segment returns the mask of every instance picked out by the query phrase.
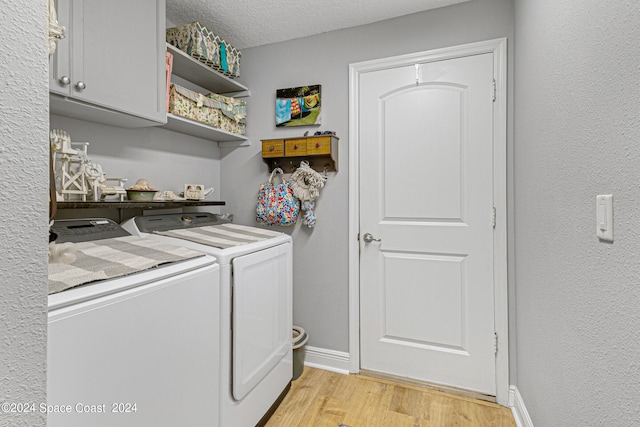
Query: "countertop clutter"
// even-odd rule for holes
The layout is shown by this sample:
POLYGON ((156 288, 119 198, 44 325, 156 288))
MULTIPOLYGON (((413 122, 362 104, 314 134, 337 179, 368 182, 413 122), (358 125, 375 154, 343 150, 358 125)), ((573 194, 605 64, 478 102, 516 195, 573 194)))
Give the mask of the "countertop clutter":
POLYGON ((138 178, 134 185, 126 186, 127 178, 109 178, 101 165, 93 161, 88 154, 89 142, 72 142, 71 136, 68 132, 58 129, 50 130, 51 164, 54 191, 53 195, 56 199, 57 209, 96 208, 169 208, 189 206, 224 205, 222 201, 205 201, 204 198, 213 191, 213 187, 205 192, 204 185, 195 185, 185 184, 185 197, 180 197, 169 191, 159 191, 155 188, 144 178, 138 178), (195 195, 186 193, 191 186, 201 189, 195 195), (108 200, 107 197, 116 197, 108 200))

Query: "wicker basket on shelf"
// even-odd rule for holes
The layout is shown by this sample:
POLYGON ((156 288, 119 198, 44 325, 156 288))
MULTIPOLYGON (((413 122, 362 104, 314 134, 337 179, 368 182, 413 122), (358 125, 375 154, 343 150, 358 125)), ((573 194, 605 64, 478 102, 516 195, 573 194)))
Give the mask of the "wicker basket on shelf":
POLYGON ((210 67, 232 78, 239 77, 240 63, 240 59, 241 55, 240 51, 209 30, 198 22, 195 22, 170 28, 166 30, 166 41, 170 44, 210 67))
POLYGON ((246 102, 237 99, 216 94, 210 94, 206 96, 200 93, 185 88, 178 85, 172 84, 170 90, 169 112, 176 115, 200 122, 225 131, 240 135, 244 135, 246 126, 246 102))

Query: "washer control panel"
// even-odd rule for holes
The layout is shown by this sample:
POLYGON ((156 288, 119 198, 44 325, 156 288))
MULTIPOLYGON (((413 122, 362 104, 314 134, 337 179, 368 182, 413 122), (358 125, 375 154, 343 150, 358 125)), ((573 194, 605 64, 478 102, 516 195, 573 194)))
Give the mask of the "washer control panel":
POLYGON ((56 220, 51 227, 51 232, 57 235, 55 243, 92 241, 131 235, 114 221, 104 218, 94 218, 90 219, 56 220))
POLYGON ((229 223, 232 221, 221 215, 204 212, 196 212, 194 213, 164 214, 139 216, 134 218, 135 225, 138 230, 143 233, 152 233, 155 231, 165 231, 198 227, 229 223))

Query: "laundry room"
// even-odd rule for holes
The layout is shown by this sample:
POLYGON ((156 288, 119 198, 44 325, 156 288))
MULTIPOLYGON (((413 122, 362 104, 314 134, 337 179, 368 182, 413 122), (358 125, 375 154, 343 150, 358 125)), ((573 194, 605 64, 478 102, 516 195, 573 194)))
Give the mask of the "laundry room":
MULTIPOLYGON (((166 241, 214 256, 221 271, 219 312, 226 313, 232 300, 235 310, 220 316, 220 345, 219 402, 220 425, 255 425, 278 404, 290 386, 279 377, 292 361, 292 352, 281 353, 282 335, 262 326, 279 323, 304 328, 305 346, 295 352, 299 365, 344 374, 359 372, 359 350, 354 346, 353 293, 352 279, 354 234, 349 193, 353 137, 350 133, 350 65, 380 58, 380 50, 388 57, 508 37, 512 33, 509 9, 500 1, 458 4, 360 26, 305 36, 293 24, 284 41, 266 44, 259 41, 241 41, 252 32, 231 26, 226 34, 213 35, 242 43, 235 76, 216 68, 198 56, 206 53, 185 40, 202 39, 223 27, 215 10, 204 12, 190 2, 166 2, 166 44, 171 55, 168 66, 163 57, 162 70, 171 75, 169 88, 163 84, 161 96, 167 95, 168 121, 162 126, 152 126, 156 104, 150 103, 151 113, 130 125, 130 115, 113 114, 102 117, 98 111, 82 112, 57 84, 68 72, 55 55, 51 67, 52 103, 49 128, 64 135, 53 150, 58 226, 86 231, 71 220, 105 218, 121 224, 134 236, 155 237, 160 233, 172 233, 166 241), (273 285, 273 294, 252 290, 264 304, 243 303, 240 267, 233 267, 232 287, 228 279, 234 257, 201 244, 205 236, 193 237, 194 231, 211 227, 227 227, 223 221, 262 228, 260 210, 260 189, 270 178, 277 184, 282 177, 295 187, 297 175, 304 170, 305 161, 318 184, 313 198, 300 196, 297 221, 266 226, 291 239, 292 247, 280 255, 290 269, 290 288, 273 285), (189 98, 191 92, 233 94, 235 102, 247 107, 242 129, 202 131, 208 124, 204 115, 196 117, 203 124, 186 126, 191 111, 207 110, 207 99, 189 98), (75 151, 82 149, 90 164, 98 164, 104 176, 128 192, 97 197, 88 184, 85 196, 72 181, 78 169, 75 151), (470 7, 500 25, 460 19, 470 7), (152 202, 128 200, 134 190, 156 190, 152 202), (304 111, 318 112, 313 121, 297 122, 292 100, 304 111), (189 184, 213 190, 195 200, 187 198, 189 184), (452 22, 452 28, 430 29, 441 18, 452 22), (276 347, 262 347, 257 337, 270 338, 276 347), (327 143, 327 154, 316 157, 312 151, 327 143), (240 316, 232 322, 233 336, 227 334, 229 316, 240 316), (272 318, 276 311, 291 311, 290 316, 272 318), (241 336, 242 326, 259 332, 241 336), (177 233, 189 234, 191 240, 176 240, 177 233), (282 118, 280 106, 288 101, 286 118, 282 118), (306 145, 307 157, 295 152, 306 145), (246 360, 236 359, 239 355, 254 355, 246 360), (243 309, 251 314, 241 319, 243 309), (272 354, 287 354, 280 360, 272 354), (268 374, 248 374, 267 370, 268 374)), ((243 254, 255 252, 257 257, 282 244, 270 237, 262 250, 258 242, 249 244, 243 254)), ((50 415, 50 423, 70 421, 69 415, 50 415)), ((87 88, 77 92, 89 97, 89 66, 84 78, 87 88)), ((51 388, 48 399, 62 399, 62 391, 51 388)), ((65 41, 75 42, 72 35, 59 41, 58 48, 64 54, 65 41)), ((56 372, 60 369, 50 353, 49 369, 56 372)), ((140 69, 138 57, 125 60, 140 69)), ((126 42, 126 34, 114 35, 121 44, 126 42)), ((399 378, 405 374, 389 368, 388 372, 399 378)), ((88 16, 84 25, 100 26, 88 16)), ((270 275, 255 280, 266 284, 270 275)), ((455 382, 447 378, 431 382, 455 382)), ((131 87, 136 93, 145 87, 131 87)), ((77 13, 73 2, 71 16, 77 13)), ((247 275, 256 274, 252 266, 247 275)))
MULTIPOLYGON (((246 142, 218 142, 158 127, 147 127, 130 129, 53 114, 49 128, 66 130, 74 142, 89 142, 88 153, 91 160, 101 165, 107 177, 127 177, 126 186, 131 186, 140 178, 145 179, 158 191, 170 190, 179 195, 187 183, 198 183, 215 190, 205 200, 224 201, 224 206, 209 206, 184 209, 233 214, 234 223, 256 225, 256 204, 259 187, 269 179, 269 164, 262 159, 262 140, 295 138, 321 131, 333 131, 338 139, 335 171, 330 172, 315 204, 316 223, 313 228, 305 227, 301 221, 294 226, 277 228, 294 238, 294 323, 304 326, 309 334, 309 353, 318 348, 318 358, 331 360, 336 369, 349 370, 349 210, 349 64, 380 57, 380 50, 391 56, 509 36, 512 32, 510 9, 503 1, 468 2, 357 27, 306 37, 298 37, 293 23, 287 33, 287 41, 241 49, 240 74, 235 80, 248 88, 250 96, 239 98, 247 103, 246 142), (322 123, 312 126, 279 127, 275 122, 275 97, 278 89, 308 85, 321 84, 322 123), (464 19, 467 13, 486 18, 477 22, 464 19)), ((198 7, 191 4, 179 11, 180 3, 167 2, 167 28, 198 20, 198 7)), ((59 217, 106 215, 117 221, 140 213, 135 210, 75 210, 60 210, 59 217)), ((286 179, 290 178, 292 170, 289 164, 283 164, 286 179)), ((237 30, 240 38, 250 29, 237 30)))
POLYGON ((5 31, 5 56, 0 74, 0 172, 5 188, 0 230, 4 295, 0 305, 0 391, 0 425, 30 426, 117 425, 316 426, 415 425, 443 420, 440 425, 501 426, 638 424, 638 369, 637 262, 635 186, 639 179, 637 109, 639 5, 634 2, 540 2, 532 0, 463 0, 291 3, 178 0, 40 0, 7 4, 0 20, 5 31))
MULTIPOLYGON (((219 312, 226 313, 232 300, 234 317, 244 306, 251 316, 231 322, 240 325, 252 317, 259 320, 245 326, 260 332, 247 336, 236 335, 241 326, 233 326, 233 336, 226 336, 228 313, 220 318, 221 365, 219 399, 220 425, 256 425, 288 388, 276 374, 291 363, 291 353, 279 362, 269 354, 280 354, 282 335, 260 327, 281 322, 303 328, 307 344, 295 354, 304 356, 297 363, 343 374, 368 369, 372 374, 381 370, 402 378, 406 374, 393 368, 371 368, 354 345, 354 296, 350 270, 353 266, 352 240, 356 241, 349 195, 354 141, 350 92, 350 65, 379 59, 381 50, 388 57, 508 37, 512 33, 509 11, 500 0, 478 4, 459 2, 447 7, 305 37, 293 24, 284 41, 266 44, 259 41, 246 41, 236 59, 235 75, 215 67, 219 57, 210 53, 221 45, 206 45, 207 51, 189 41, 210 36, 241 40, 254 35, 231 25, 226 35, 213 34, 210 29, 224 28, 215 10, 205 12, 189 2, 166 2, 166 42, 171 59, 160 67, 171 75, 169 87, 162 86, 169 112, 167 125, 149 126, 147 122, 129 124, 130 115, 100 116, 98 111, 81 112, 57 84, 69 72, 59 60, 67 42, 74 43, 73 35, 59 41, 59 56, 54 56, 51 69, 52 105, 49 128, 64 134, 53 150, 58 203, 56 219, 68 229, 78 226, 64 220, 105 217, 123 225, 133 236, 156 236, 174 226, 169 242, 214 255, 221 271, 219 312), (290 237, 292 248, 283 252, 285 263, 290 259, 290 289, 274 286, 275 294, 255 292, 266 305, 243 305, 239 282, 240 270, 235 266, 232 288, 228 278, 234 256, 201 246, 203 235, 186 242, 174 240, 178 232, 192 235, 198 227, 227 227, 216 218, 209 220, 197 214, 223 215, 237 224, 264 227, 258 207, 261 187, 271 178, 296 184, 295 178, 303 169, 303 161, 309 162, 318 182, 311 211, 301 195, 297 222, 266 227, 290 237), (203 125, 187 125, 192 110, 207 110, 207 101, 190 93, 234 94, 234 100, 247 108, 241 129, 202 132, 203 125), (77 154, 68 154, 81 148, 91 164, 98 164, 106 178, 127 179, 117 182, 127 193, 97 197, 88 184, 85 196, 72 181, 78 171, 77 154), (293 99, 302 111, 319 112, 312 122, 296 123, 293 99), (470 7, 500 25, 460 19, 470 7), (186 198, 190 183, 213 191, 196 201, 186 198), (155 190, 153 202, 126 200, 138 189, 155 190), (263 353, 250 341, 272 336, 273 353, 263 353), (310 152, 328 140, 329 155, 315 156, 310 152), (449 28, 431 28, 441 18, 456 23, 449 28), (273 321, 275 307, 292 315, 273 321), (286 157, 306 144, 307 156, 286 157), (236 360, 236 354, 252 355, 261 359, 236 360), (230 372, 233 366, 247 366, 244 372, 230 372), (248 375, 269 368, 270 375, 248 375), (286 115, 282 116, 280 106, 288 101, 286 115), (185 226, 184 215, 192 222, 185 226), (147 187, 135 188, 141 181, 147 187), (304 219, 312 213, 313 222, 304 219)), ((429 377, 433 383, 455 384, 458 379, 429 377)), ((469 382, 466 387, 497 395, 492 385, 486 390, 469 382)), ((89 66, 83 79, 88 88, 76 92, 89 96, 89 66)), ((406 158, 403 169, 412 170, 421 166, 406 158)), ((69 422, 69 416, 50 416, 50 422, 69 422)), ((246 252, 269 253, 253 243, 246 252)), ((139 57, 123 61, 141 69, 139 57)), ((119 45, 126 42, 126 34, 114 35, 119 45)), ((154 120, 155 103, 144 120, 154 120)), ((429 155, 418 148, 414 159, 429 155)), ((439 316, 448 317, 442 300, 439 316)), ((100 26, 88 17, 83 25, 100 26)), ((50 371, 58 366, 50 355, 50 371)), ((205 115, 194 117, 207 126, 205 115)), ((231 56, 233 42, 225 45, 231 56)), ((71 18, 78 11, 72 2, 71 18)), ((49 399, 58 396, 52 387, 49 399)), ((129 89, 142 92, 144 86, 129 89)), ((268 275, 257 280, 266 283, 268 275)), ((430 375, 419 372, 416 378, 430 375)), ((377 247, 374 240, 367 248, 377 247)))

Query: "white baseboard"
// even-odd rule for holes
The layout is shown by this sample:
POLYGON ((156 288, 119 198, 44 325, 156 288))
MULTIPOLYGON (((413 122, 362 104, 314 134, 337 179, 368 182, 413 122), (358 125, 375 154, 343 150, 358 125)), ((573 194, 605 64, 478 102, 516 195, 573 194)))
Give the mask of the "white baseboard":
POLYGON ((343 374, 349 374, 350 353, 308 346, 304 347, 305 354, 304 365, 315 368, 326 370, 343 374))
POLYGON ((524 403, 523 399, 516 386, 512 385, 511 384, 509 392, 509 405, 512 411, 517 427, 534 427, 533 423, 528 413, 524 403))

